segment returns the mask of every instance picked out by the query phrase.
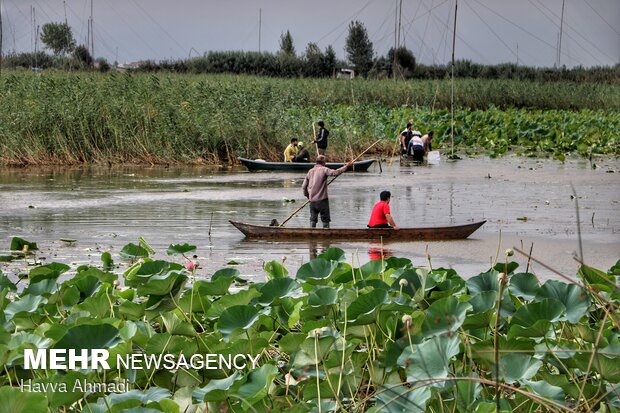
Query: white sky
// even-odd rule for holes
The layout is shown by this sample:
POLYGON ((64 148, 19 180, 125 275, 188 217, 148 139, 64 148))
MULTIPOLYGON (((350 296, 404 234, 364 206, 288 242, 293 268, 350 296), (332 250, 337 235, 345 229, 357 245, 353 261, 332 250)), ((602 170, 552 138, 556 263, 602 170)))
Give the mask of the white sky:
MULTIPOLYGON (((385 55, 394 44, 396 0, 173 0, 92 0, 94 4, 95 55, 121 63, 147 59, 176 59, 199 55, 211 50, 235 50, 256 51, 259 47, 259 8, 262 12, 260 43, 263 51, 278 51, 280 33, 290 29, 298 55, 303 53, 308 42, 316 42, 323 50, 331 43, 340 59, 346 57, 343 49, 349 22, 354 19, 364 22, 377 55, 385 55)), ((511 62, 532 66, 552 66, 556 64, 562 0, 458 0, 456 58, 487 64, 511 62)), ((620 0, 565 0, 561 64, 570 67, 577 65, 589 66, 612 65, 620 62, 620 0)), ((78 43, 86 43, 91 0, 0 0, 4 35, 3 53, 33 51, 34 26, 32 22, 33 7, 37 27, 49 22, 63 22, 66 16, 78 43)), ((455 0, 402 0, 401 43, 413 51, 420 62, 428 64, 449 62, 451 55, 452 30, 455 0)))

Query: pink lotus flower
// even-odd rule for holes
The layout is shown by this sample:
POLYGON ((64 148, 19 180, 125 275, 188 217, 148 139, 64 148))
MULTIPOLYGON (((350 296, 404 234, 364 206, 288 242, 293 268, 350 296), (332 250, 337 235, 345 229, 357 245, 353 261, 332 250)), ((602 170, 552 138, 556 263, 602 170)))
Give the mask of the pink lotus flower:
POLYGON ((194 271, 198 266, 198 264, 191 261, 186 261, 185 264, 186 269, 190 271, 194 271))

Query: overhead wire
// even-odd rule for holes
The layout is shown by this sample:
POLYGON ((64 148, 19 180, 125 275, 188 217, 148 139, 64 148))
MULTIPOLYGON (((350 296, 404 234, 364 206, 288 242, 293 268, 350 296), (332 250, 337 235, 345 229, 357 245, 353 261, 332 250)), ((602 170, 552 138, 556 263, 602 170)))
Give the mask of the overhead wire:
POLYGON ((616 35, 620 36, 620 32, 617 31, 600 13, 590 4, 588 0, 584 0, 584 1, 598 16, 602 20, 616 33, 616 35))
POLYGON ((518 56, 517 54, 493 29, 480 15, 471 5, 469 5, 467 1, 463 1, 463 4, 465 4, 491 32, 512 54, 516 59, 518 56))
POLYGON ((132 3, 150 20, 158 27, 162 30, 165 35, 176 44, 179 48, 184 49, 185 47, 172 36, 160 23, 156 20, 141 6, 139 4, 136 0, 131 0, 132 3))
MULTIPOLYGON (((352 19, 356 17, 371 4, 374 0, 368 0, 359 10, 341 23, 337 25, 334 29, 330 30, 327 34, 323 35, 316 43, 318 44, 324 40, 325 38, 329 36, 344 25, 347 25, 352 19)), ((342 36, 342 32, 336 39, 336 40, 342 36)))
MULTIPOLYGON (((584 36, 577 30, 565 20, 564 25, 572 31, 600 53, 606 57, 611 61, 615 60, 605 52, 598 47, 594 42, 592 42, 584 36)), ((565 35, 584 51, 600 63, 602 63, 602 61, 594 56, 588 48, 584 46, 571 35, 570 32, 564 31, 565 35)), ((531 4, 535 6, 545 17, 557 27, 560 28, 560 26, 557 21, 549 17, 539 8, 534 4, 532 0, 528 0, 531 4)), ((544 8, 557 19, 562 19, 555 12, 547 7, 544 3, 539 1, 540 5, 544 8)))

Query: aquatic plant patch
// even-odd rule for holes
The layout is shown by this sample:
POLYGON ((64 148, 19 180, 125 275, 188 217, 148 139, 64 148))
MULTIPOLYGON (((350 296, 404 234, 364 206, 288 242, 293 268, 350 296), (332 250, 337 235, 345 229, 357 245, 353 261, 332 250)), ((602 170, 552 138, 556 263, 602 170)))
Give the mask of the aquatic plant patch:
MULTIPOLYGON (((265 282, 247 283, 236 268, 228 267, 213 273, 185 263, 192 261, 184 254, 197 250, 192 244, 170 245, 166 252, 173 261, 152 259, 153 250, 144 239, 123 249, 124 257, 105 256, 101 267, 51 263, 30 268, 27 279, 15 281, 0 273, 0 412, 201 412, 205 411, 264 412, 406 412, 579 411, 610 412, 620 410, 620 262, 605 272, 582 264, 572 284, 551 279, 541 284, 534 274, 519 272, 517 264, 507 259, 485 272, 464 280, 453 269, 418 269, 406 258, 381 259, 356 267, 346 262, 344 251, 332 248, 293 272, 275 260, 265 264, 265 282)), ((29 258, 16 255, 10 266, 29 258)))

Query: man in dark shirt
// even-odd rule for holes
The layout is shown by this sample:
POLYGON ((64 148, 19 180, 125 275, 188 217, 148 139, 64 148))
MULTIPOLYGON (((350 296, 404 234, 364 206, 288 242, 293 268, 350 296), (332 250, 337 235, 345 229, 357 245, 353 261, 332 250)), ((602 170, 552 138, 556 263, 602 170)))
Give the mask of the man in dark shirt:
POLYGON ((299 141, 297 145, 298 149, 298 154, 294 157, 293 162, 303 162, 307 163, 310 162, 310 155, 308 150, 304 147, 304 143, 299 141))
POLYGON ((413 135, 412 128, 412 124, 408 123, 405 130, 402 131, 399 137, 399 141, 401 149, 401 154, 403 155, 407 154, 407 150, 409 142, 411 139, 413 135))
POLYGON ((316 136, 314 141, 312 143, 316 144, 318 151, 319 155, 325 155, 326 149, 328 144, 328 140, 329 132, 324 126, 324 122, 321 120, 316 123, 319 127, 319 130, 316 136))
POLYGON ((324 228, 329 228, 330 222, 330 217, 329 202, 327 190, 328 183, 326 179, 330 176, 337 176, 341 174, 351 167, 353 163, 349 162, 339 169, 334 170, 325 166, 326 160, 325 155, 318 155, 316 161, 316 165, 309 171, 304 180, 302 187, 303 192, 310 202, 310 221, 313 228, 317 225, 319 213, 324 228))

